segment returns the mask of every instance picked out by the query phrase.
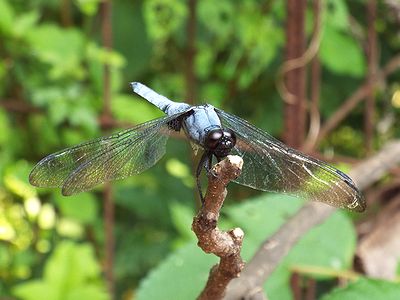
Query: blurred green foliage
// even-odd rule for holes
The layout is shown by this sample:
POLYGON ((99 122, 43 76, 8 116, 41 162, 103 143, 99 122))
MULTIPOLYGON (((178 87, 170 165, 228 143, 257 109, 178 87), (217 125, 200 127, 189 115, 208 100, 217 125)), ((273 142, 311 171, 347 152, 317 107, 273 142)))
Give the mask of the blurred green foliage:
MULTIPOLYGON (((188 10, 187 1, 173 0, 113 1, 113 51, 102 48, 100 25, 100 0, 53 1, 43 0, 0 0, 0 297, 18 297, 22 299, 107 299, 105 281, 101 272, 104 244, 101 186, 93 191, 66 198, 57 190, 36 189, 28 184, 28 175, 34 163, 47 154, 103 134, 98 121, 103 109, 103 66, 107 63, 111 67, 112 113, 116 121, 138 124, 163 114, 130 92, 128 82, 141 81, 172 99, 184 100, 188 10)), ((116 255, 114 269, 118 298, 129 299, 132 293, 145 300, 165 296, 167 280, 175 279, 171 296, 180 290, 182 297, 193 297, 202 287, 208 271, 215 259, 205 255, 196 247, 190 225, 195 209, 190 145, 179 140, 170 140, 166 157, 145 174, 114 183, 113 189, 116 211, 116 255)), ((194 69, 198 84, 197 102, 208 102, 244 117, 275 136, 282 133, 282 103, 275 87, 276 73, 283 59, 285 12, 285 1, 217 1, 206 0, 197 2, 197 30, 194 69)), ((364 79, 366 62, 363 46, 366 34, 365 1, 325 0, 323 15, 323 35, 320 51, 323 74, 321 109, 322 119, 326 119, 364 79)), ((290 297, 288 278, 291 266, 300 264, 347 270, 354 252, 355 234, 348 215, 339 212, 325 224, 311 233, 290 254, 267 284, 268 293, 282 299, 290 297), (310 262, 307 256, 312 250, 314 260, 310 262)), ((227 226, 242 226, 247 234, 244 246, 244 256, 249 258, 261 240, 279 226, 299 205, 295 199, 279 202, 271 196, 246 203, 227 205, 223 222, 227 226)), ((363 156, 362 109, 357 109, 338 129, 323 142, 323 151, 358 157, 363 156)), ((399 89, 397 73, 386 80, 387 92, 377 89, 377 124, 383 124, 375 142, 379 146, 391 137, 400 135, 398 123, 399 103, 394 96, 399 89)), ((381 63, 385 63, 398 51, 400 40, 395 22, 381 12, 376 23, 381 47, 381 63)), ((255 192, 231 185, 230 198, 245 199, 255 192)), ((308 33, 312 27, 312 15, 309 8, 307 15, 308 33)), ((371 290, 377 285, 366 283, 371 290)), ((328 279, 315 275, 318 280, 328 279)), ((384 12, 383 3, 378 7, 384 12)))

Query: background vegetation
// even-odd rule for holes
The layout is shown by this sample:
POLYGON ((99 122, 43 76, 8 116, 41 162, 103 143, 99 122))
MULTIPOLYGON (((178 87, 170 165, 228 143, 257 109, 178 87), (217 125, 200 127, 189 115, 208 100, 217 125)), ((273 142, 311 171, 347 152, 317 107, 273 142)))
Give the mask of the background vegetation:
MULTIPOLYGON (((100 0, 0 0, 0 299, 109 299, 104 269, 118 299, 193 299, 203 287, 210 267, 215 259, 198 250, 190 225, 196 208, 190 144, 181 140, 170 140, 166 156, 155 167, 141 175, 113 183, 112 198, 115 208, 113 273, 107 269, 110 257, 105 254, 105 246, 102 185, 93 191, 66 198, 56 189, 36 189, 28 184, 28 175, 34 164, 45 155, 120 128, 150 120, 163 114, 130 91, 129 82, 140 81, 172 99, 198 103, 207 102, 243 117, 275 136, 282 136, 284 103, 276 88, 277 74, 284 58, 286 10, 284 1, 217 1, 205 0, 196 2, 196 36, 190 35, 191 3, 183 0, 112 1, 112 50, 104 46, 107 28, 104 15, 110 7, 104 7, 100 0), (104 100, 104 65, 108 66, 111 78, 109 105, 104 100)), ((364 279, 331 293, 337 278, 342 278, 351 269, 357 241, 354 219, 369 218, 340 211, 301 241, 267 283, 266 290, 271 299, 291 299, 292 292, 289 282, 294 272, 317 281, 317 295, 329 299, 338 299, 348 292, 378 294, 381 290, 398 295, 399 288, 389 282, 364 279)), ((325 0, 323 4, 319 58, 322 67, 320 113, 323 122, 365 81, 368 67, 365 51, 367 30, 366 1, 325 0)), ((248 260, 261 241, 279 227, 302 203, 299 199, 259 193, 231 184, 228 202, 223 210, 225 226, 240 226, 246 231, 243 257, 248 260)), ((338 156, 351 163, 366 156, 363 104, 359 106, 324 139, 318 149, 321 155, 336 162, 338 156)), ((376 111, 373 117, 374 131, 371 153, 388 140, 399 136, 400 76, 398 72, 390 75, 374 89, 376 111)), ((378 37, 379 65, 385 65, 400 49, 399 19, 388 1, 379 1, 375 27, 378 37)), ((313 29, 313 17, 310 4, 305 17, 308 39, 313 29)), ((345 171, 350 164, 341 164, 345 171)))

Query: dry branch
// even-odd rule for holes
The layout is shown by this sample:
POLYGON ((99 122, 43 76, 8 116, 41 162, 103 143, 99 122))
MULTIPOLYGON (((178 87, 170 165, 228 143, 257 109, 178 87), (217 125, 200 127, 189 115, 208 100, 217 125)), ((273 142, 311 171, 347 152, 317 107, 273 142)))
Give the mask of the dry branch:
POLYGON ((213 267, 211 271, 205 288, 198 299, 222 299, 227 285, 232 279, 237 277, 243 268, 244 264, 240 256, 240 252, 244 235, 243 231, 239 228, 232 229, 227 232, 221 231, 217 226, 220 211, 227 193, 225 188, 229 182, 239 176, 244 161, 239 156, 229 156, 213 167, 212 174, 209 175, 209 181, 207 190, 203 205, 196 217, 193 218, 192 229, 198 238, 198 245, 207 253, 212 253, 220 257, 220 263, 213 267))
MULTIPOLYGON (((305 205, 286 223, 271 237, 264 242, 251 260, 245 267, 240 278, 233 280, 229 285, 224 299, 256 299, 253 295, 259 294, 262 290, 262 286, 269 276, 299 239, 307 233, 310 229, 326 220, 336 209, 321 203, 312 202, 305 205)), ((360 164, 349 173, 361 190, 372 184, 382 177, 388 170, 400 162, 400 140, 387 145, 379 153, 360 164)))

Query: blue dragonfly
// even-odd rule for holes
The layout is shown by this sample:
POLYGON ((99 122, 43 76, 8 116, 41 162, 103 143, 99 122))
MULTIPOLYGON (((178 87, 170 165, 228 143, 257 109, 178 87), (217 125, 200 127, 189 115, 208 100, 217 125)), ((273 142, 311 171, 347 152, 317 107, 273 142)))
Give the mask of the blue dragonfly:
POLYGON ((228 155, 237 155, 243 158, 244 164, 240 175, 234 182, 259 190, 285 193, 311 200, 320 201, 336 207, 362 212, 366 208, 365 200, 350 177, 324 162, 304 154, 285 145, 267 133, 243 119, 208 104, 195 106, 172 101, 140 83, 131 83, 133 91, 164 112, 167 116, 152 120, 112 135, 92 140, 49 155, 41 160, 30 173, 29 180, 32 185, 40 187, 61 187, 63 195, 67 196, 89 190, 99 184, 141 173, 154 165, 165 154, 166 144, 171 133, 183 130, 190 142, 198 148, 203 150, 196 172, 197 184, 202 201, 203 199, 200 182, 201 171, 205 169, 210 172, 214 156, 219 161, 228 155))

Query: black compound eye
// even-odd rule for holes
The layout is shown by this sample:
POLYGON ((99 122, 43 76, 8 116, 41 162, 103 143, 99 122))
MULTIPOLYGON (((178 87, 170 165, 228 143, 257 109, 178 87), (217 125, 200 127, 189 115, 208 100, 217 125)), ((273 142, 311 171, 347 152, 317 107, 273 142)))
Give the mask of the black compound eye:
POLYGON ((228 128, 223 130, 223 134, 226 139, 230 140, 230 141, 233 145, 233 147, 236 143, 236 137, 235 132, 228 128))
POLYGON ((217 147, 220 141, 224 134, 222 130, 220 129, 212 129, 214 130, 210 130, 207 136, 205 141, 205 145, 208 149, 213 150, 217 147))

